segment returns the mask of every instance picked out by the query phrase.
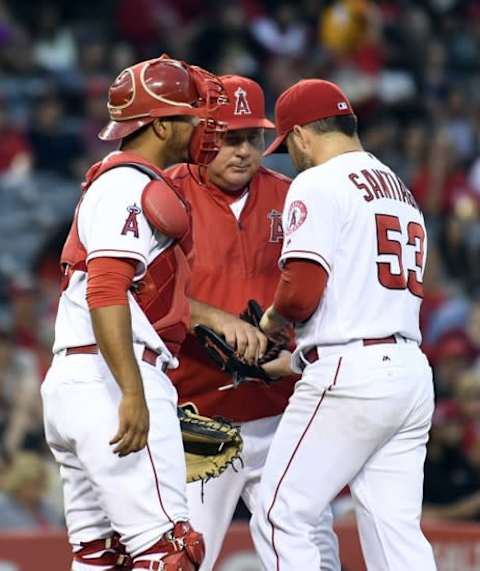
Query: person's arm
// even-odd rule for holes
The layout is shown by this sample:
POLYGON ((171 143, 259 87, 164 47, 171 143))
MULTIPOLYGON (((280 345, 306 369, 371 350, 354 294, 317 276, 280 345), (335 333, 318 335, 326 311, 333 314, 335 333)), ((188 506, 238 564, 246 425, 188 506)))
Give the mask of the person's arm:
POLYGON ((267 345, 267 339, 263 333, 258 329, 240 318, 213 306, 190 298, 191 320, 191 329, 200 324, 207 326, 217 333, 224 336, 226 341, 235 348, 238 356, 249 363, 255 362, 262 357, 265 352, 267 345))
POLYGON ((145 399, 141 374, 134 353, 130 310, 127 293, 135 273, 136 261, 123 259, 95 258, 88 263, 88 277, 87 298, 97 345, 122 392, 122 397, 119 408, 119 428, 109 444, 116 445, 113 451, 121 456, 140 450, 146 446, 149 428, 149 414, 145 399))
POLYGON ((275 294, 273 303, 267 310, 261 320, 260 327, 268 336, 274 335, 282 330, 292 322, 303 322, 311 316, 321 301, 328 279, 328 274, 322 266, 314 261, 306 259, 289 258, 286 262, 275 294))
POLYGON ((282 225, 285 236, 279 263, 282 268, 281 278, 272 304, 264 314, 260 326, 267 336, 271 336, 280 331, 291 321, 298 322, 304 321, 313 313, 320 302, 329 275, 332 269, 345 213, 346 204, 350 195, 343 195, 331 186, 331 182, 327 177, 315 176, 307 170, 296 177, 288 191, 282 216, 282 225))

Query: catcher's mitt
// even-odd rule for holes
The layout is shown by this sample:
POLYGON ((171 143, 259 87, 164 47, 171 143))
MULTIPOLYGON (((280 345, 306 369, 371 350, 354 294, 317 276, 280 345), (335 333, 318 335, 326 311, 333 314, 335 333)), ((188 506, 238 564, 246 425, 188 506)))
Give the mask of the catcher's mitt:
POLYGON ((243 441, 240 435, 239 429, 223 419, 217 418, 213 419, 195 414, 188 406, 178 407, 177 411, 180 423, 187 468, 187 482, 201 480, 205 482, 211 478, 217 477, 240 456, 243 446, 243 441))
MULTIPOLYGON (((269 337, 267 348, 265 353, 260 360, 259 358, 258 364, 261 365, 277 358, 282 350, 289 350, 290 338, 288 334, 281 333, 276 335, 275 339, 270 339, 269 337)), ((240 314, 240 318, 259 329, 260 327, 260 322, 264 311, 260 304, 255 299, 248 300, 247 308, 240 314)))
POLYGON ((232 376, 234 387, 243 382, 251 380, 260 380, 268 384, 274 382, 259 364, 249 365, 238 358, 233 347, 227 343, 223 336, 219 335, 207 326, 201 325, 197 325, 194 329, 195 334, 207 353, 219 368, 232 376))

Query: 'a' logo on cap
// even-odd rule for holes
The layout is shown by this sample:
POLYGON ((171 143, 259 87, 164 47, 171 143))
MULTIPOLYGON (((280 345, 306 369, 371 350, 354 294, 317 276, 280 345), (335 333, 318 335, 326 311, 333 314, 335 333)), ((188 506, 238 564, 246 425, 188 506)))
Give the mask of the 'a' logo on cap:
POLYGON ((235 105, 234 115, 249 115, 252 113, 247 98, 247 93, 242 87, 238 87, 234 94, 236 98, 235 105))
POLYGON ((346 102, 341 102, 337 103, 337 108, 342 111, 347 110, 348 108, 348 106, 346 102))

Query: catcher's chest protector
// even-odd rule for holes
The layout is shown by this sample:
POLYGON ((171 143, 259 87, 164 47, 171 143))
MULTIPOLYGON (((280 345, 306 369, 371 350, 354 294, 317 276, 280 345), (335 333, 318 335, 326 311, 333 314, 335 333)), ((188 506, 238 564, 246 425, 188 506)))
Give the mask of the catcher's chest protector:
MULTIPOLYGON (((132 293, 152 325, 173 354, 177 354, 188 330, 189 314, 190 263, 192 256, 193 244, 190 224, 187 232, 179 241, 175 241, 155 258, 148 266, 145 276, 132 287, 132 293)), ((72 224, 61 254, 61 265, 63 274, 62 290, 66 289, 73 271, 87 271, 86 262, 87 252, 80 240, 78 230, 78 217, 79 207, 84 196, 93 182, 107 171, 120 166, 130 166, 139 170, 154 180, 162 180, 168 183, 159 170, 136 155, 133 160, 127 153, 120 153, 90 167, 82 187, 82 195, 76 209, 72 224)))

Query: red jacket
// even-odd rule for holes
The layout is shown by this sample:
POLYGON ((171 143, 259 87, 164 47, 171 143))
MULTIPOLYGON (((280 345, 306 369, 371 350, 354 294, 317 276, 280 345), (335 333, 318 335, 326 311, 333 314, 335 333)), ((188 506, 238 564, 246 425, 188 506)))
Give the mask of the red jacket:
MULTIPOLYGON (((238 221, 231 210, 224 192, 213 186, 208 186, 198 183, 198 167, 179 165, 168 170, 167 174, 181 190, 191 206, 195 255, 192 277, 192 298, 236 315, 244 310, 249 299, 254 298, 265 308, 271 304, 280 275, 277 263, 281 250, 283 237, 281 225, 281 214, 290 180, 274 171, 261 167, 250 183, 247 201, 238 221)), ((280 414, 285 409, 290 395, 293 391, 294 379, 285 379, 270 387, 254 382, 245 383, 236 389, 219 391, 218 387, 229 384, 233 381, 212 363, 192 335, 188 335, 179 355, 180 368, 169 373, 178 390, 180 403, 193 402, 202 415, 219 415, 234 421, 247 421, 280 414)))

